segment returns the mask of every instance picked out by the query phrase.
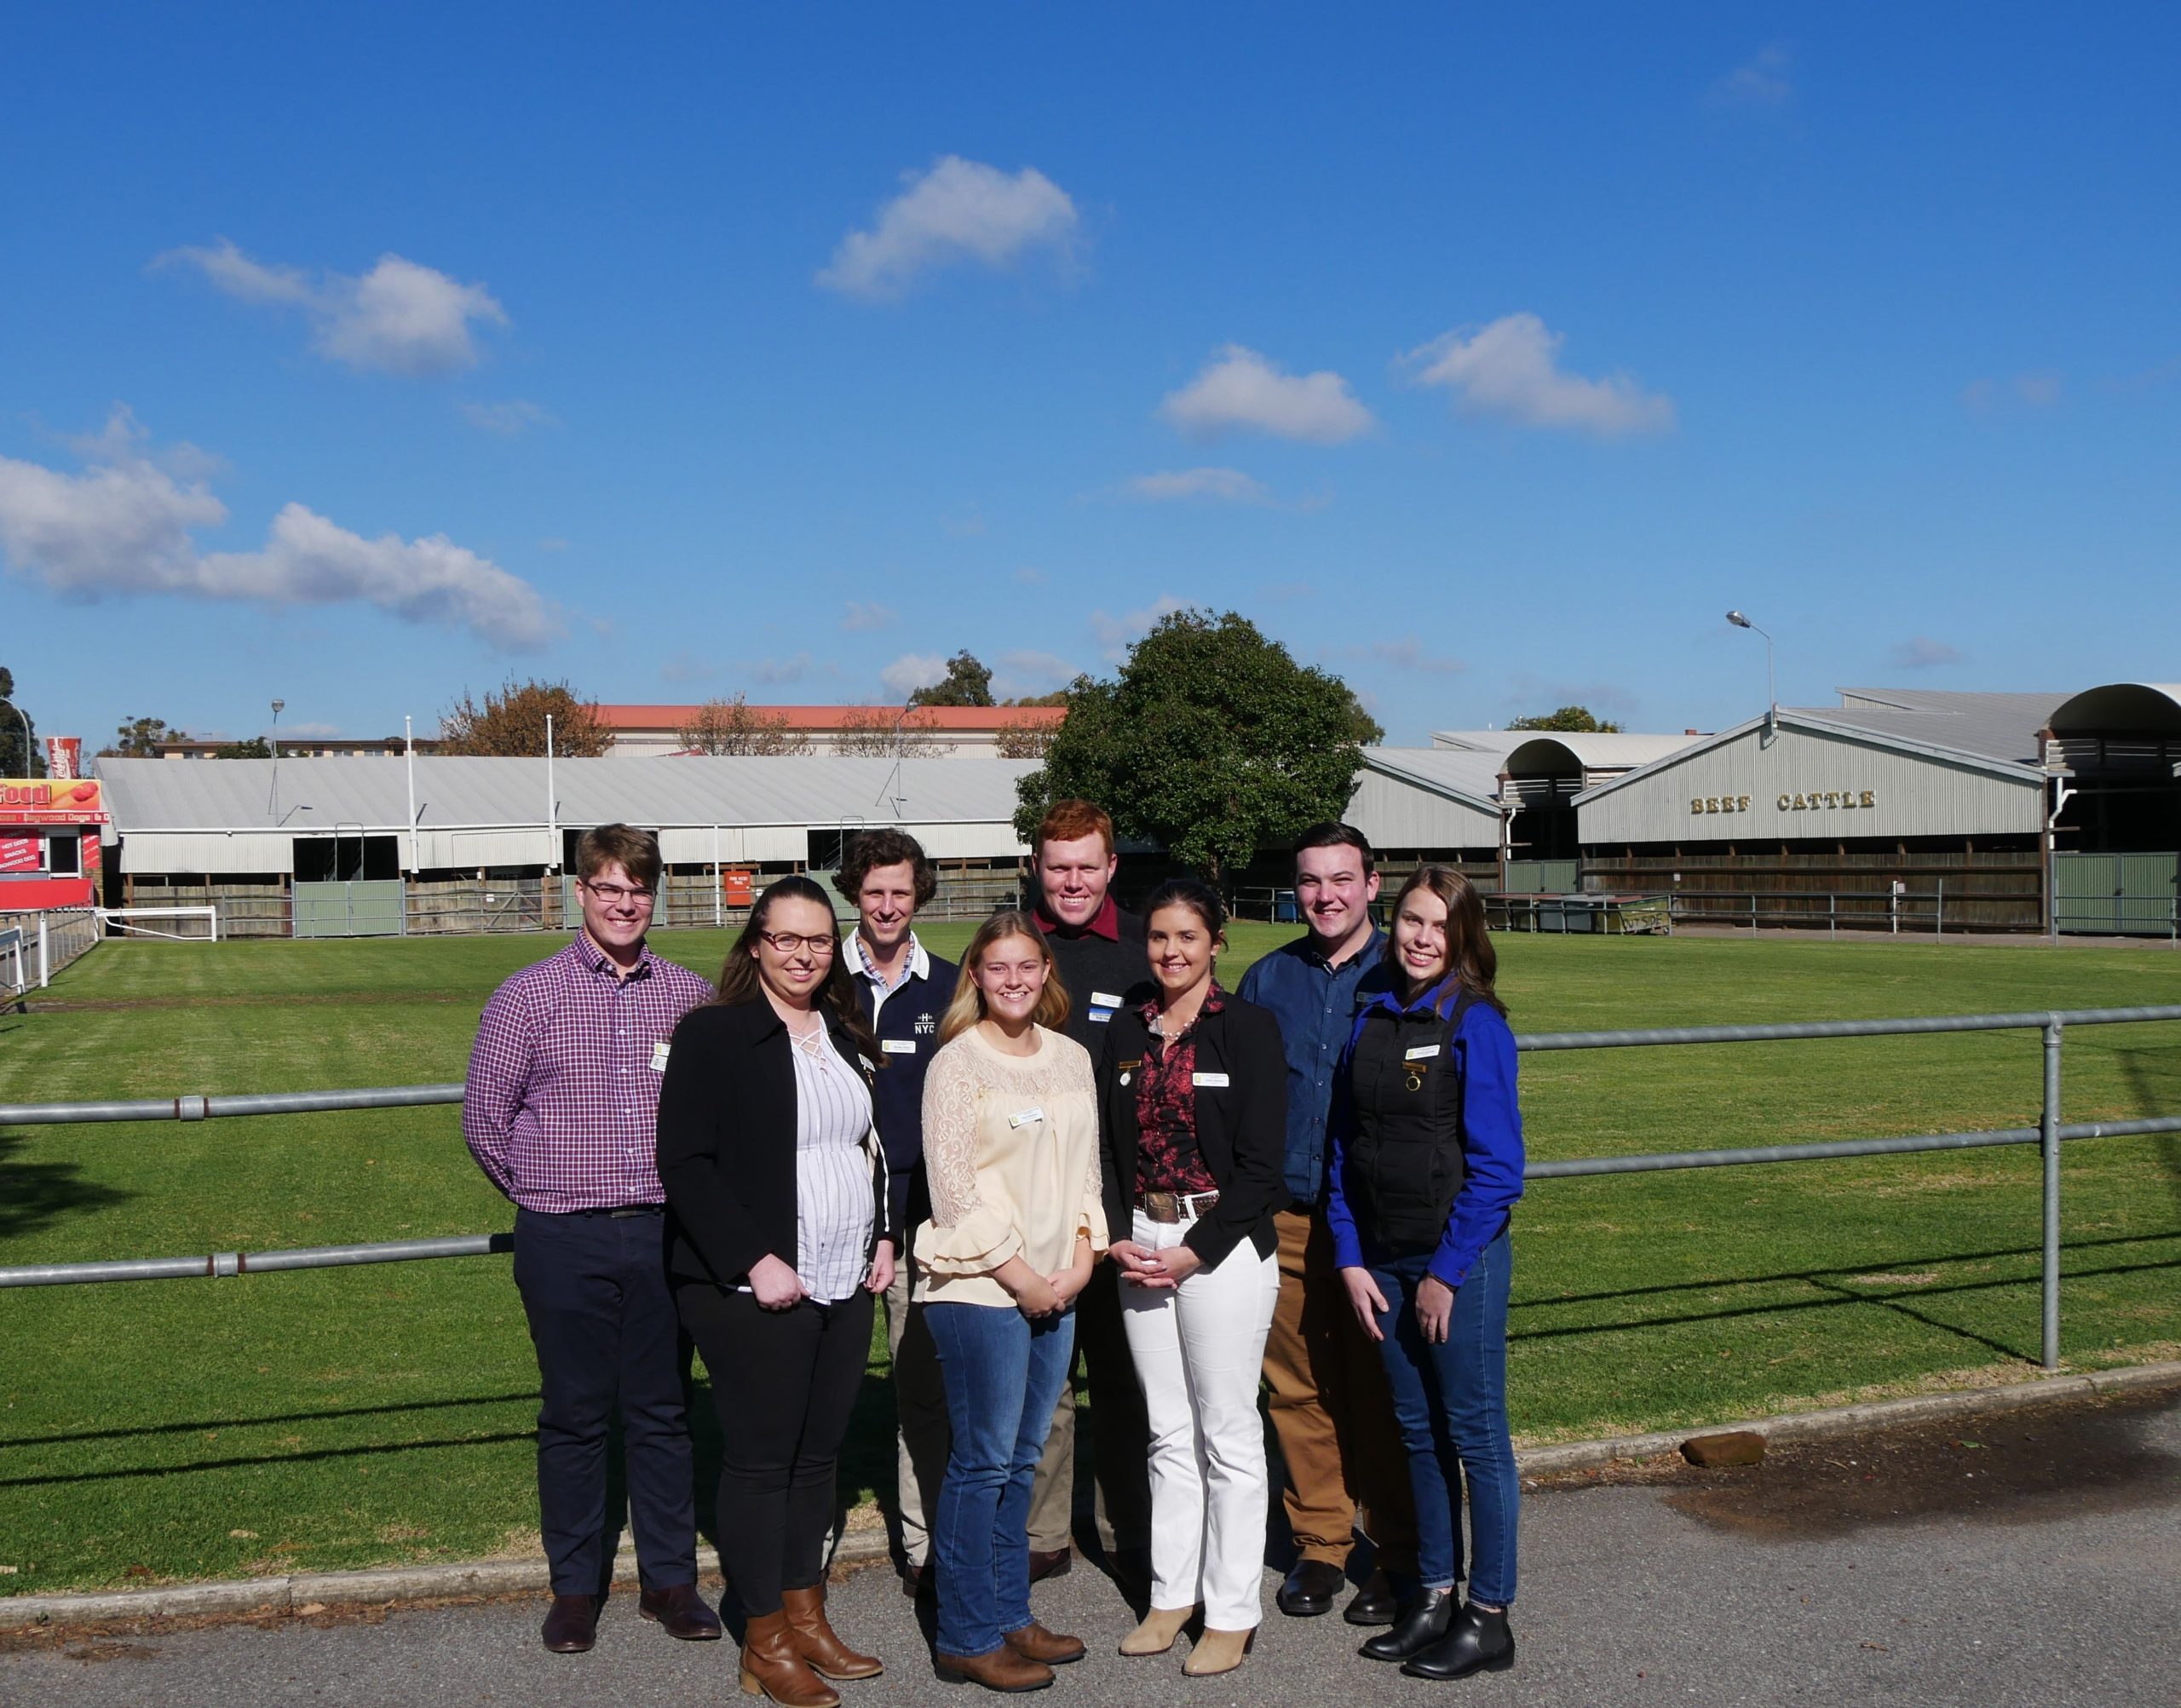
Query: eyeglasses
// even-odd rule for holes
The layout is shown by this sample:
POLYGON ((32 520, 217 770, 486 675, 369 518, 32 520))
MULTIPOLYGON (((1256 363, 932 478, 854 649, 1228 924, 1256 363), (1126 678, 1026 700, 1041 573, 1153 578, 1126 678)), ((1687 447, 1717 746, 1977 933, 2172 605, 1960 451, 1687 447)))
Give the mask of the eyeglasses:
POLYGON ((761 931, 758 935, 775 952, 784 956, 794 954, 798 949, 806 949, 814 958, 825 958, 833 955, 837 947, 836 939, 831 935, 805 935, 797 934, 761 931))
POLYGON ((651 889, 578 880, 590 893, 609 907, 626 904, 641 909, 651 906, 655 901, 655 893, 651 889))

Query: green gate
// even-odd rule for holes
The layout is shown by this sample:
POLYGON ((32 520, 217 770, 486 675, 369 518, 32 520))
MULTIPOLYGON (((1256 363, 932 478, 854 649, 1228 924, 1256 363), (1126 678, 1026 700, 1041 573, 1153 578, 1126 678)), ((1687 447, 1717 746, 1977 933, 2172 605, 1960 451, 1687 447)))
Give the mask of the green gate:
POLYGON ((2175 933, 2177 898, 2181 890, 2181 854, 2054 854, 2054 923, 2058 932, 2105 935, 2170 935, 2175 933))
POLYGON ((302 881, 293 885, 291 935, 296 938, 356 937, 406 935, 406 893, 403 881, 396 880, 302 881))
POLYGON ((1579 892, 1579 860, 1509 860, 1507 866, 1506 892, 1514 894, 1568 894, 1579 892))

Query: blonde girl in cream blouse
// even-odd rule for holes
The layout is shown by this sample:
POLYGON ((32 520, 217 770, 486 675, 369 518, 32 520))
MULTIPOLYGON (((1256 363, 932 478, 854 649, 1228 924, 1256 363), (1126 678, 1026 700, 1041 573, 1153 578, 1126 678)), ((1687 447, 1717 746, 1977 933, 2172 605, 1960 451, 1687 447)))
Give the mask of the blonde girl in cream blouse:
POLYGON ((953 1440, 931 1530, 939 1608, 935 1659, 940 1672, 1003 1690, 1032 1689, 1051 1679, 1051 1665, 1081 1658, 1081 1641, 1048 1631, 1030 1617, 1027 1527, 1032 1480, 1073 1355, 1074 1303, 1107 1244, 1095 1083, 1087 1051, 1062 1033, 1068 1004, 1042 935, 1027 915, 1010 911, 987 919, 971 940, 924 1084, 924 1154, 933 1215, 915 1231, 915 1298, 938 1353, 953 1440))

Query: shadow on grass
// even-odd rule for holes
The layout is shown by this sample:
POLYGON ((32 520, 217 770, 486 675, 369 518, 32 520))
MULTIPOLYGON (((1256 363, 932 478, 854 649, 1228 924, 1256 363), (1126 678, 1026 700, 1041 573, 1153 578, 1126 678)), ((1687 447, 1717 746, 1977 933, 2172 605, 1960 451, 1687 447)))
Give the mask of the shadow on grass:
MULTIPOLYGON (((2136 1102, 2138 1113, 2148 1114, 2181 1107, 2181 1051, 2173 1049, 2127 1048, 2113 1051, 2113 1057, 2136 1102)), ((2181 1136, 2167 1135, 2158 1140, 2155 1146, 2167 1182, 2178 1205, 2181 1205, 2181 1136)))
MULTIPOLYGON (((1890 1292, 1856 1288, 1852 1274, 1872 1271, 1868 1263, 1741 1278, 1717 1279, 1563 1298, 1521 1301, 1511 1311, 1745 1286, 1798 1283, 1827 1296, 1614 1320, 1509 1331, 1510 1343, 1631 1332, 1857 1305, 1879 1306, 1927 1326, 1971 1342, 2008 1359, 2030 1360, 2037 1355, 2027 1347, 2014 1346, 1914 1308, 1909 1302, 2032 1285, 2040 1279, 2036 1272, 1978 1280, 1903 1286, 1890 1292)), ((1885 1261, 1886 1268, 2038 1255, 2040 1245, 1885 1261)), ((2063 1279, 2073 1280, 2181 1269, 2181 1257, 2163 1261, 2063 1270, 2063 1279)), ((2154 1244, 2181 1238, 2179 1231, 2073 1243, 2063 1250, 2154 1244)))
POLYGON ((309 1423, 354 1418, 402 1414, 413 1412, 534 1401, 538 1398, 535 1389, 514 1394, 400 1402, 378 1406, 157 1423, 43 1435, 0 1439, 0 1450, 263 1426, 281 1423, 309 1423))
POLYGON ((130 1192, 83 1179, 80 1165, 72 1162, 40 1163, 20 1160, 16 1154, 29 1141, 25 1134, 0 1132, 0 1240, 36 1234, 65 1216, 109 1208, 137 1195, 130 1192))
POLYGON ((457 1449, 535 1440, 534 1428, 520 1430, 432 1440, 370 1443, 291 1452, 250 1454, 181 1464, 0 1478, 0 1488, 36 1488, 279 1465, 300 1464, 441 1449, 457 1449))

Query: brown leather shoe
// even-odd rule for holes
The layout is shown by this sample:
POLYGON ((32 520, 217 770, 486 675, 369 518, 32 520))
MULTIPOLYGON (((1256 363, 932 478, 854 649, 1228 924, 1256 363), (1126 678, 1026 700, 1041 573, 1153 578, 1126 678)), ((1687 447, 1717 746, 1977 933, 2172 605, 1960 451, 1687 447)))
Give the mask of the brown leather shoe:
POLYGON ((740 1659, 739 1679, 741 1689, 749 1695, 762 1694, 781 1708, 839 1708, 842 1698, 805 1663, 794 1648, 784 1611, 748 1618, 740 1659))
POLYGON ((793 1648, 814 1671, 832 1681, 856 1680, 878 1676, 883 1670, 882 1661, 848 1648, 830 1625, 825 1612, 825 1588, 822 1584, 805 1589, 783 1589, 783 1609, 793 1648))
POLYGON ((540 1629, 544 1648, 551 1652, 566 1654, 590 1651, 595 1646, 598 1605, 597 1596, 580 1594, 556 1594, 540 1629))
POLYGON ((1073 1555, 1071 1548, 1064 1547, 1056 1550, 1031 1550, 1028 1554, 1029 1580, 1033 1584, 1067 1573, 1072 1567, 1073 1555))
POLYGON ((1024 1656, 1004 1642, 998 1649, 984 1655, 966 1658, 935 1653, 935 1671, 941 1680, 952 1682, 973 1682, 998 1692, 1019 1693, 1050 1687, 1055 1676, 1050 1665, 1024 1656))
POLYGON ((1055 1666, 1079 1660, 1086 1652, 1085 1643, 1077 1636, 1054 1633, 1034 1620, 1025 1627, 1004 1633, 1004 1642, 1026 1658, 1055 1666))
POLYGON ((722 1622, 693 1584, 682 1584, 659 1590, 645 1589, 641 1591, 638 1606, 639 1616, 660 1624, 670 1636, 683 1641, 713 1641, 722 1636, 722 1622))

